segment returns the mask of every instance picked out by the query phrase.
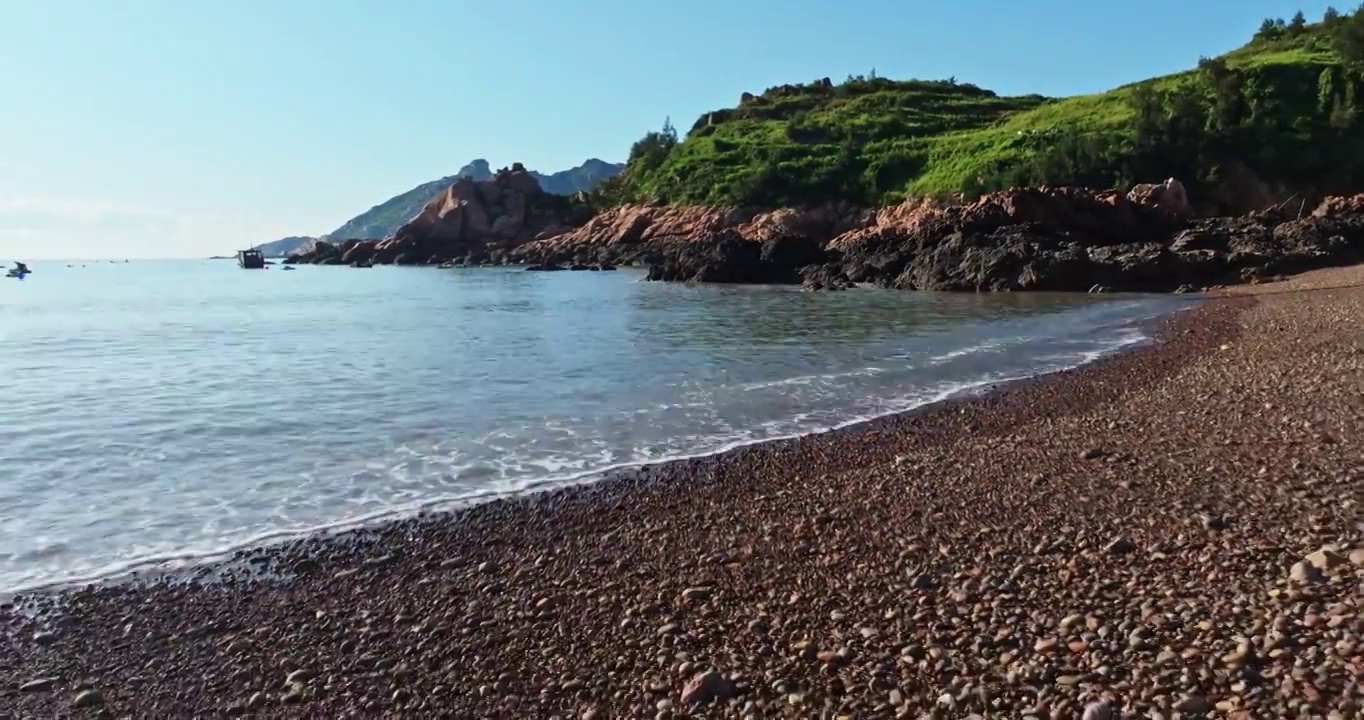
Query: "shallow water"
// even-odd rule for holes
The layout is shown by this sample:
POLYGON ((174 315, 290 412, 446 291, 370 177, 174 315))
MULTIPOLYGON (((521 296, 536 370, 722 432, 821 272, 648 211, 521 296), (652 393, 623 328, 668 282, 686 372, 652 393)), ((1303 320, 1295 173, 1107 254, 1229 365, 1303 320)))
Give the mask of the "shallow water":
POLYGON ((605 468, 713 452, 741 444, 810 432, 906 409, 1001 381, 1069 367, 1143 340, 1138 322, 1189 304, 1172 297, 917 294, 872 290, 819 294, 769 287, 691 287, 642 282, 639 273, 529 273, 514 269, 337 268, 241 271, 230 260, 128 263, 32 263, 33 275, 0 286, 0 472, 0 592, 117 573, 158 558, 194 559, 272 537, 589 478, 605 468))

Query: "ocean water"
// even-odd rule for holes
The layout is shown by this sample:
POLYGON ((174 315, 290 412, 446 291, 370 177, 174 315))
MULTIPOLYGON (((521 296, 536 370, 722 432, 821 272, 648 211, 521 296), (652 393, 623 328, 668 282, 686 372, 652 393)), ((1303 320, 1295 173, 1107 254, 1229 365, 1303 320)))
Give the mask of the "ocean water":
POLYGON ((245 272, 230 261, 165 261, 121 264, 34 262, 32 276, 0 284, 0 593, 104 577, 156 562, 190 563, 240 546, 326 528, 590 479, 606 469, 718 451, 738 445, 832 428, 1038 373, 1075 366, 1143 340, 1140 322, 1188 304, 1182 299, 1129 296, 939 295, 864 289, 827 295, 773 287, 695 287, 647 283, 637 271, 534 273, 509 268, 469 269, 306 267, 245 272))

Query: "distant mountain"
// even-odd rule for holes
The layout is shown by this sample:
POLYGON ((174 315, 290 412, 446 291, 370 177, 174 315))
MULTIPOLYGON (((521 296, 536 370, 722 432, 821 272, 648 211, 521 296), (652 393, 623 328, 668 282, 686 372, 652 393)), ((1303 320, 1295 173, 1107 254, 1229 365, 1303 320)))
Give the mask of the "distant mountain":
MULTIPOLYGON (((486 159, 477 159, 462 168, 456 174, 423 184, 390 199, 353 218, 327 235, 336 239, 385 237, 392 234, 403 224, 414 216, 439 193, 462 177, 469 176, 478 181, 485 181, 492 177, 493 171, 486 159)), ((609 163, 596 159, 589 159, 580 166, 548 175, 529 170, 546 192, 563 195, 590 190, 600 183, 620 173, 626 165, 618 163, 609 163)))
POLYGON ((254 246, 267 257, 284 257, 294 252, 305 244, 316 239, 308 236, 292 236, 254 246))

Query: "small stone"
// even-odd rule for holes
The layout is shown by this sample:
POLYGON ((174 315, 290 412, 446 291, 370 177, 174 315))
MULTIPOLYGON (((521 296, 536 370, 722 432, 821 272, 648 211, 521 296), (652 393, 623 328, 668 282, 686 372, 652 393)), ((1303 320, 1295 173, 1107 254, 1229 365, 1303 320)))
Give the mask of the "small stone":
POLYGON ((1110 543, 1104 550, 1111 555, 1117 555, 1128 554, 1136 550, 1136 546, 1130 541, 1124 538, 1117 538, 1110 543))
POLYGON ((1192 695, 1188 695, 1179 700, 1172 708, 1174 711, 1182 713, 1209 713, 1213 708, 1212 704, 1204 697, 1192 695))
POLYGON ((310 680, 315 677, 315 673, 307 669, 297 669, 287 675, 285 683, 289 685, 300 685, 305 684, 310 680))
POLYGON ((1212 531, 1219 531, 1226 530, 1229 525, 1228 521, 1221 516, 1207 515, 1202 516, 1202 524, 1205 529, 1212 531))
POLYGON ((710 597, 711 591, 709 587, 691 587, 682 591, 682 598, 687 601, 702 601, 710 597))
POLYGON ((1347 557, 1348 561, 1357 566, 1364 566, 1364 548, 1358 548, 1350 551, 1347 557))
POLYGON ((681 698, 684 705, 705 704, 714 701, 723 701, 728 700, 737 695, 738 691, 736 685, 718 671, 711 670, 694 676, 684 687, 681 698))
POLYGON ((1107 701, 1101 702, 1091 703, 1085 707, 1082 718, 1082 720, 1112 720, 1112 707, 1107 701))
POLYGON ((20 692, 44 692, 53 688, 58 683, 58 678, 54 677, 43 677, 26 682, 19 687, 20 692))
POLYGON ((262 692, 257 692, 251 695, 246 704, 246 709, 258 709, 264 706, 267 701, 266 695, 262 692))
POLYGON ((484 561, 478 565, 477 572, 484 573, 493 573, 496 569, 496 564, 491 561, 484 561))
POLYGON ((1095 460, 1103 458, 1107 454, 1106 451, 1098 447, 1091 447, 1083 452, 1080 457, 1084 460, 1095 460))
POLYGON ((585 685, 585 682, 581 679, 576 678, 564 683, 561 687, 565 692, 575 692, 582 689, 585 685))
POLYGON ((1321 570, 1305 561, 1301 561, 1293 565, 1290 570, 1289 576, 1292 581, 1302 584, 1313 583, 1320 581, 1322 577, 1321 570))
POLYGON ((34 642, 41 646, 49 646, 55 643, 59 636, 55 631, 42 631, 35 634, 33 637, 34 642))
POLYGON ((1046 638, 1037 640, 1034 646, 1034 650, 1039 653, 1048 653, 1054 651, 1060 643, 1054 638, 1046 638))
POLYGON ((76 708, 91 708, 103 706, 103 699, 98 689, 91 688, 82 691, 75 696, 72 705, 76 708))
POLYGON ((932 578, 925 574, 918 574, 912 579, 910 584, 913 589, 924 590, 931 589, 935 586, 932 578))
POLYGON ((1323 548, 1306 556, 1303 560, 1316 568, 1324 570, 1332 569, 1341 565, 1347 562, 1346 558, 1327 548, 1323 548))
POLYGON ((676 634, 680 629, 678 625, 673 623, 669 623, 664 625, 658 629, 657 634, 661 636, 676 634))

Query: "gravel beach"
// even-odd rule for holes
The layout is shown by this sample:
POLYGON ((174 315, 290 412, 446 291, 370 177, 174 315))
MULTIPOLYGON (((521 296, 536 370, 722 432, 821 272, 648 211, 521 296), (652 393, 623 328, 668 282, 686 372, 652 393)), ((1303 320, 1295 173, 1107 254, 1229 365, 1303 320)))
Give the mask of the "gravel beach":
POLYGON ((212 571, 216 581, 122 584, 27 597, 0 610, 0 718, 395 717, 430 718, 877 718, 1360 717, 1364 663, 1364 287, 1323 288, 1364 284, 1364 266, 1311 273, 1283 283, 1240 288, 1162 323, 1162 342, 1077 370, 1005 387, 990 395, 822 434, 642 470, 594 485, 257 550, 212 571))

